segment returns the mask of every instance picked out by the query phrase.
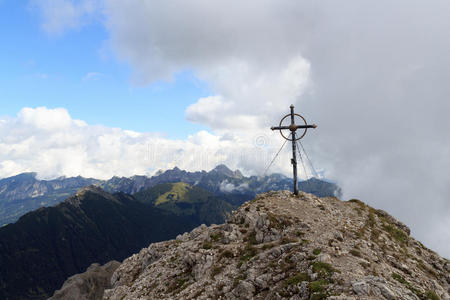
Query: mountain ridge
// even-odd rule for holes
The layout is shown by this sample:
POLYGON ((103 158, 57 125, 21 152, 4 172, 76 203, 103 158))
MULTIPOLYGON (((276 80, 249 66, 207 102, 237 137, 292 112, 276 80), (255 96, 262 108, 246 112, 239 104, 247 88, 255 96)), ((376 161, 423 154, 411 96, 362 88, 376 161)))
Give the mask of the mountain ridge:
MULTIPOLYGON (((23 214, 43 206, 52 206, 75 194, 78 189, 90 185, 97 185, 109 193, 121 192, 133 194, 162 183, 168 183, 183 182, 203 188, 218 197, 225 198, 235 206, 239 206, 244 202, 253 198, 259 193, 274 190, 290 189, 292 183, 291 179, 280 174, 273 174, 263 177, 252 176, 246 177, 238 170, 233 171, 224 165, 219 165, 209 171, 187 172, 176 167, 157 174, 151 177, 137 175, 130 177, 119 177, 115 176, 108 180, 100 180, 91 178, 75 177, 62 177, 52 180, 38 180, 35 173, 24 173, 8 178, 0 179, 0 226, 16 221, 23 214)), ((321 180, 311 179, 307 181, 299 181, 299 189, 313 193, 319 196, 341 196, 341 190, 336 184, 321 180)))

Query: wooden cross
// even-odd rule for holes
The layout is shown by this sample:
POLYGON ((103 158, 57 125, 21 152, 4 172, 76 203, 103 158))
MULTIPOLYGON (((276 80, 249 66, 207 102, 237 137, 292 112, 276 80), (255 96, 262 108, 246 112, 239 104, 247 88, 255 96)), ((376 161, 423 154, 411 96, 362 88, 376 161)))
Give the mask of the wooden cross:
POLYGON ((316 128, 317 126, 316 124, 308 125, 304 117, 298 114, 294 113, 294 105, 291 105, 290 108, 291 112, 282 118, 278 127, 271 127, 272 130, 279 130, 283 138, 292 142, 292 148, 293 156, 291 162, 293 166, 294 194, 298 195, 297 167, 296 154, 296 141, 304 137, 308 128, 316 128), (283 121, 290 116, 291 124, 287 126, 282 126, 283 121), (305 124, 299 125, 295 124, 295 116, 299 117, 305 124), (290 130, 291 134, 287 137, 284 135, 282 130, 286 130, 286 129, 290 130), (297 129, 304 129, 304 131, 297 137, 296 133, 297 129))

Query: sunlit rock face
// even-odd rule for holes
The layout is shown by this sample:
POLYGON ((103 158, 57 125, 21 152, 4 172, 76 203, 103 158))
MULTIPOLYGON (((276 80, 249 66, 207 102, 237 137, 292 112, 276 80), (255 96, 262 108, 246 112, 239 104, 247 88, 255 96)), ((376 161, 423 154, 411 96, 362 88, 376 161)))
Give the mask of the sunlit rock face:
POLYGON ((129 299, 331 299, 438 299, 449 299, 450 279, 450 262, 425 247, 409 235, 409 228, 383 211, 374 209, 357 200, 344 202, 334 197, 319 198, 310 194, 302 193, 297 197, 286 191, 261 194, 235 211, 225 224, 199 227, 172 240, 153 244, 125 260, 112 276, 111 287, 104 292, 104 300, 129 299))

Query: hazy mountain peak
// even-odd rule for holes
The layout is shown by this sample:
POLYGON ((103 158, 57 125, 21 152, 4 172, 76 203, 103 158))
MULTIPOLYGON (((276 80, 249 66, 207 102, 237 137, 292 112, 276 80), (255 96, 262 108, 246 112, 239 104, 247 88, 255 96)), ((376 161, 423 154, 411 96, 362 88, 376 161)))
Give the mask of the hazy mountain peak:
POLYGON ((241 172, 239 170, 233 171, 223 164, 219 164, 213 169, 209 172, 216 172, 220 174, 222 174, 229 177, 238 178, 242 178, 243 176, 241 172))
POLYGON ((37 173, 35 172, 24 172, 8 178, 6 179, 22 179, 20 180, 29 179, 36 179, 37 175, 37 173))
POLYGON ((230 169, 224 164, 220 164, 218 165, 211 171, 215 171, 223 173, 232 173, 231 169, 230 169))
POLYGON ((78 206, 84 201, 85 201, 88 195, 90 194, 94 194, 106 199, 113 201, 117 203, 120 203, 115 196, 111 194, 106 192, 102 189, 99 187, 95 185, 89 185, 78 190, 74 196, 70 197, 63 202, 69 203, 73 205, 78 206))

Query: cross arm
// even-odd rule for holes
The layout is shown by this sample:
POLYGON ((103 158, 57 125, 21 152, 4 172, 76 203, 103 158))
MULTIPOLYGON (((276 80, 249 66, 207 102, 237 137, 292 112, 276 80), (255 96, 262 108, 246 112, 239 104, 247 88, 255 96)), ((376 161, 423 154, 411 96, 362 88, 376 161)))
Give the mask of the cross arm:
POLYGON ((279 130, 288 129, 292 131, 296 130, 297 129, 311 128, 315 128, 318 126, 315 124, 311 124, 313 125, 294 125, 295 127, 295 129, 293 130, 290 129, 293 128, 292 125, 286 126, 281 126, 271 127, 271 130, 279 130))

